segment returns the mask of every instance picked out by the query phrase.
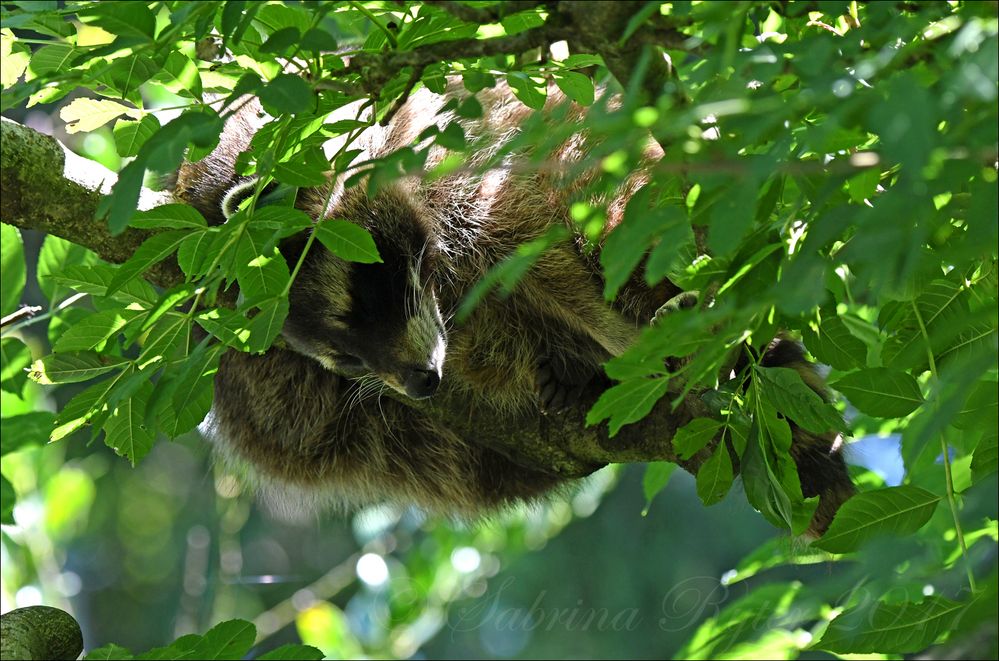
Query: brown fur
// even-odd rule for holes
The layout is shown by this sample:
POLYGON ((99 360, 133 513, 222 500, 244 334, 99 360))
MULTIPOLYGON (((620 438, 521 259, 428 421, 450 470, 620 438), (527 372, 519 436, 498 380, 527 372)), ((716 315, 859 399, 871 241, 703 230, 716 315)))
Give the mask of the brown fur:
MULTIPOLYGON (((523 466, 436 425, 415 410, 389 398, 361 398, 363 384, 340 377, 310 359, 287 350, 273 349, 260 357, 228 352, 217 375, 214 408, 204 427, 227 459, 252 465, 262 486, 281 502, 354 505, 385 500, 416 504, 433 512, 473 514, 512 502, 535 499, 557 486, 558 479, 523 466)), ((484 172, 480 171, 531 113, 503 85, 478 93, 483 118, 469 121, 440 110, 448 98, 417 91, 386 128, 374 127, 361 138, 362 161, 411 145, 432 121, 441 127, 459 120, 469 142, 477 145, 460 171, 430 182, 406 176, 382 188, 372 199, 359 187, 301 191, 298 206, 316 218, 344 218, 387 234, 409 231, 405 225, 416 221, 436 244, 432 280, 442 314, 451 315, 476 281, 520 246, 561 225, 576 237, 568 207, 588 181, 587 172, 568 179, 562 173, 586 154, 585 136, 574 135, 550 157, 567 168, 531 169, 523 155, 511 155, 484 172)), ((628 348, 662 305, 681 291, 667 282, 653 289, 633 279, 613 307, 602 298, 603 280, 594 254, 583 252, 581 239, 569 239, 546 250, 509 296, 487 295, 464 324, 450 326, 441 387, 460 393, 476 407, 519 413, 538 411, 539 364, 547 371, 543 381, 574 386, 602 376, 601 363, 628 348)), ((247 143, 255 103, 231 121, 219 149, 202 163, 185 165, 178 179, 177 196, 209 214, 230 186, 238 180, 230 164, 247 143)), ((796 458, 807 492, 846 494, 845 469, 830 440, 797 432, 796 458)), ((317 242, 291 292, 291 305, 341 305, 345 294, 337 284, 337 265, 317 242)), ((610 228, 619 223, 626 201, 643 180, 637 175, 608 203, 610 228)), ((822 530, 843 497, 824 496, 815 527, 822 530)), ((426 167, 433 168, 447 153, 433 146, 426 167)), ((564 121, 579 121, 584 111, 572 104, 564 121)), ((566 100, 552 89, 548 109, 566 100)), ((647 155, 653 160, 662 153, 651 143, 647 155)), ((468 94, 452 87, 451 95, 468 94)))

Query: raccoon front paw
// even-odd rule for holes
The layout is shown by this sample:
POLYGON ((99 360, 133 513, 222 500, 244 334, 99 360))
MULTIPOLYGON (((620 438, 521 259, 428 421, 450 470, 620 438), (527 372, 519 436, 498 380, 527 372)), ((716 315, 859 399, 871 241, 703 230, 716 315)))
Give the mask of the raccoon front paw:
POLYGON ((540 402, 540 408, 543 413, 561 413, 578 401, 585 387, 590 382, 590 377, 582 373, 574 373, 558 360, 542 356, 537 365, 535 386, 540 402))
POLYGON ((656 312, 651 321, 652 326, 667 316, 678 311, 692 308, 698 303, 699 297, 699 292, 695 290, 680 293, 667 301, 656 312))

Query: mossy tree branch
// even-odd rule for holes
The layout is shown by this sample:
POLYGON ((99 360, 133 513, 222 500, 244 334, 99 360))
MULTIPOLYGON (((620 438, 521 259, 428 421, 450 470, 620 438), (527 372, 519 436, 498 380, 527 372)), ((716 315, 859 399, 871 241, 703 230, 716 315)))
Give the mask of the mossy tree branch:
POLYGON ((44 660, 70 660, 77 659, 83 650, 83 641, 80 627, 76 620, 66 612, 56 608, 45 606, 32 606, 14 610, 0 616, 0 659, 44 660))

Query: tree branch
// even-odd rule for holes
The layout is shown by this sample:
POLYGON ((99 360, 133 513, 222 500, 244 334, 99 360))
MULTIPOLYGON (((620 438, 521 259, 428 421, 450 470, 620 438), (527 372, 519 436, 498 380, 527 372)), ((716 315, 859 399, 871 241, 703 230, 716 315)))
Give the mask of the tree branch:
POLYGON ((69 660, 77 659, 83 650, 82 634, 78 623, 71 615, 59 609, 45 606, 33 606, 14 610, 0 616, 0 658, 11 659, 40 660, 44 659, 69 660))
MULTIPOLYGON (((76 155, 56 140, 6 118, 0 118, 0 217, 4 222, 23 229, 35 230, 54 235, 90 249, 107 261, 118 263, 126 261, 153 232, 131 228, 113 237, 106 224, 95 218, 101 196, 108 194, 117 179, 117 175, 93 161, 76 155)), ((169 286, 183 281, 183 275, 175 260, 165 260, 149 270, 145 276, 157 285, 169 286)), ((169 194, 143 189, 139 202, 139 209, 147 209, 172 201, 169 194)))

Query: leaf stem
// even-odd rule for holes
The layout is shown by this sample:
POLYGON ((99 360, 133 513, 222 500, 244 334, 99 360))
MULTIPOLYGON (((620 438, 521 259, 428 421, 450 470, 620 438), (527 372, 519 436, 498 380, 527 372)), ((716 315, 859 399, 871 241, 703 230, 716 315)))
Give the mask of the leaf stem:
POLYGON ((350 5, 362 13, 381 31, 385 34, 387 40, 393 49, 397 49, 398 45, 397 40, 390 30, 384 25, 381 22, 368 8, 364 6, 362 2, 351 1, 350 5))
MULTIPOLYGON (((960 523, 959 514, 953 484, 953 479, 948 446, 942 434, 940 434, 940 441, 943 458, 947 498, 951 512, 956 534, 964 561, 969 584, 973 594, 977 591, 976 584, 962 528, 960 523)), ((911 305, 926 348, 928 363, 935 387, 939 386, 939 377, 927 329, 917 305, 913 301, 911 305)))

